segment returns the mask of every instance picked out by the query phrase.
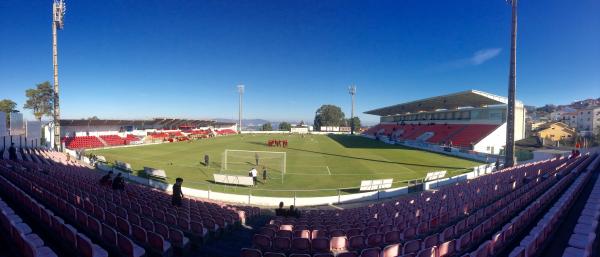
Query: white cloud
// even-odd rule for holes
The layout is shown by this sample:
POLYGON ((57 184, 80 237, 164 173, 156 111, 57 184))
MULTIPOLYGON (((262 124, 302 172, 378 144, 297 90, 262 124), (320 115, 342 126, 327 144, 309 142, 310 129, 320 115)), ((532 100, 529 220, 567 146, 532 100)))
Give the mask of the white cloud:
POLYGON ((474 65, 478 65, 482 64, 491 59, 499 55, 502 49, 500 48, 491 48, 487 49, 483 49, 476 52, 474 54, 471 58, 468 59, 470 64, 474 65))
POLYGON ((488 48, 479 50, 472 54, 472 56, 447 62, 439 65, 433 71, 444 71, 472 66, 477 66, 483 64, 488 61, 496 57, 501 53, 502 49, 500 48, 488 48))

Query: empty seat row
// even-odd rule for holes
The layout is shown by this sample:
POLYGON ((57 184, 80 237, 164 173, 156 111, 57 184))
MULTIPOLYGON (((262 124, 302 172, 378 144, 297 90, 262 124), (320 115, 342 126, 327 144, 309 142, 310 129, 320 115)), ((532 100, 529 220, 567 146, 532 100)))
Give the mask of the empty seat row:
POLYGON ((550 161, 508 169, 492 175, 443 188, 438 191, 421 193, 421 197, 408 196, 404 198, 408 201, 403 203, 399 200, 355 209, 347 209, 343 211, 311 211, 303 213, 303 218, 298 219, 288 218, 278 218, 270 222, 265 229, 261 229, 254 239, 254 247, 264 252, 289 253, 298 253, 309 249, 312 254, 324 251, 351 251, 360 252, 367 248, 383 248, 387 245, 398 243, 402 254, 414 254, 435 247, 435 252, 441 252, 441 256, 446 256, 463 251, 482 240, 484 236, 497 226, 501 225, 500 220, 508 218, 510 213, 516 212, 518 207, 526 204, 547 187, 551 185, 550 181, 545 182, 539 177, 571 167, 577 160, 554 159, 550 161), (446 204, 451 203, 454 197, 461 199, 461 203, 454 208, 454 214, 449 214, 446 204), (415 206, 419 206, 412 212, 413 218, 404 219, 402 212, 408 210, 407 216, 415 206), (458 222, 453 225, 448 226, 448 222, 458 222), (507 212, 500 212, 500 208, 505 208, 507 212), (430 203, 434 209, 428 210, 430 203), (462 210, 458 216, 456 210, 462 210))
MULTIPOLYGON (((571 163, 572 169, 566 169, 547 179, 546 181, 550 181, 556 178, 560 179, 551 187, 540 191, 541 194, 531 203, 517 209, 522 209, 517 216, 513 218, 498 231, 494 233, 488 240, 481 244, 470 256, 491 256, 499 253, 514 240, 516 235, 520 233, 531 224, 535 222, 535 218, 559 195, 568 187, 575 188, 581 185, 581 181, 586 176, 577 177, 578 173, 589 164, 592 159, 585 156, 576 162, 571 163)), ((517 247, 511 252, 511 256, 533 256, 534 252, 538 250, 545 237, 536 237, 540 235, 548 236, 550 227, 557 221, 557 217, 551 216, 558 210, 556 207, 550 210, 543 219, 538 222, 538 227, 531 231, 535 236, 525 237, 521 242, 521 246, 517 247)), ((570 194, 566 191, 561 199, 565 198, 570 194)), ((558 200, 558 204, 562 200, 558 200)))
POLYGON ((73 137, 64 137, 62 140, 67 148, 74 149, 91 148, 95 148, 104 147, 104 144, 95 136, 77 136, 73 137))
MULTIPOLYGON (((39 203, 13 184, 4 178, 2 173, 0 177, 0 190, 7 195, 24 206, 32 212, 31 215, 36 219, 51 233, 65 239, 67 249, 74 249, 79 254, 85 257, 107 257, 108 253, 102 248, 94 243, 85 235, 70 225, 64 222, 62 218, 55 216, 53 212, 45 208, 45 206, 39 203)), ((15 229, 10 233, 20 249, 25 251, 25 256, 42 256, 46 257, 57 256, 50 248, 44 246, 43 240, 36 235, 31 233, 31 229, 25 223, 20 223, 20 218, 14 216, 14 212, 8 207, 0 202, 0 208, 7 219, 2 221, 3 226, 11 224, 15 229)))
POLYGON ((142 256, 144 251, 167 256, 172 252, 170 248, 188 249, 190 242, 187 237, 191 236, 196 240, 203 241, 209 232, 218 233, 225 229, 232 229, 233 225, 260 213, 257 207, 233 206, 185 197, 183 206, 175 209, 170 205, 170 196, 164 192, 139 185, 127 184, 125 191, 116 191, 98 184, 101 174, 79 165, 61 162, 64 154, 48 150, 43 156, 52 159, 49 163, 23 162, 19 163, 5 162, 4 165, 11 163, 22 172, 8 172, 10 178, 18 182, 21 187, 29 188, 33 184, 36 188, 34 195, 51 205, 58 212, 95 240, 99 240, 112 251, 117 251, 127 256, 142 256))
MULTIPOLYGON (((596 233, 598 225, 600 221, 600 179, 597 178, 594 184, 591 192, 586 201, 584 208, 578 218, 577 223, 568 242, 568 246, 563 253, 563 257, 574 257, 581 256, 586 257, 591 256, 593 250, 592 248, 594 244, 598 239, 596 233)), ((595 163, 590 165, 588 169, 589 173, 595 172, 600 162, 600 157, 595 159, 595 163)))
POLYGON ((362 133, 371 136, 383 135, 387 136, 391 139, 402 140, 423 140, 430 143, 437 144, 443 143, 463 147, 468 147, 478 142, 495 130, 500 125, 480 124, 379 124, 362 133), (429 138, 420 139, 423 135, 430 134, 429 138))
POLYGON ((106 142, 108 146, 114 146, 123 145, 127 144, 127 143, 126 139, 119 137, 121 136, 115 135, 103 135, 99 137, 106 142))

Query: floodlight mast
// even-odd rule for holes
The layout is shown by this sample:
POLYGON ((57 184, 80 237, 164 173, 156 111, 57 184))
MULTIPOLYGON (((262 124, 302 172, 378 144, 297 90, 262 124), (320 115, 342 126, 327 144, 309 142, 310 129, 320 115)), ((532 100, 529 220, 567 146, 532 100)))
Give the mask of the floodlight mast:
POLYGON ((351 134, 354 134, 355 128, 354 117, 355 103, 356 87, 355 85, 351 85, 349 88, 349 93, 351 96, 351 115, 350 122, 351 130, 351 134))
POLYGON ((242 97, 244 93, 245 87, 244 85, 238 85, 237 87, 239 95, 239 104, 238 123, 238 133, 240 133, 241 135, 242 129, 242 113, 243 109, 242 104, 242 97))
POLYGON ((516 55, 517 33, 517 20, 518 0, 506 0, 512 6, 512 23, 510 60, 508 92, 507 115, 507 130, 506 135, 505 158, 504 167, 512 167, 515 163, 515 152, 514 154, 515 147, 514 143, 515 135, 515 117, 516 85, 516 55))
POLYGON ((54 148, 59 151, 63 149, 62 148, 60 137, 60 119, 59 96, 58 66, 57 34, 57 30, 62 30, 64 27, 64 17, 66 9, 65 4, 63 0, 54 0, 53 5, 53 12, 52 31, 53 43, 52 47, 53 53, 53 78, 54 82, 53 103, 54 104, 53 109, 54 133, 54 148))

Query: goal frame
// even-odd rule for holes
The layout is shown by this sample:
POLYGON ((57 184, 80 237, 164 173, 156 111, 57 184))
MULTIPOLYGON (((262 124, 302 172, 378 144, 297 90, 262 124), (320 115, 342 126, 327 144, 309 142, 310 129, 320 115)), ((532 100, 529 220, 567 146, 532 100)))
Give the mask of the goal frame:
POLYGON ((286 172, 287 167, 287 152, 267 151, 244 150, 232 149, 225 149, 223 153, 222 160, 221 169, 221 173, 225 170, 227 170, 228 157, 230 152, 237 152, 256 153, 260 153, 277 154, 281 154, 283 158, 282 159, 281 181, 282 185, 284 180, 284 176, 286 172))

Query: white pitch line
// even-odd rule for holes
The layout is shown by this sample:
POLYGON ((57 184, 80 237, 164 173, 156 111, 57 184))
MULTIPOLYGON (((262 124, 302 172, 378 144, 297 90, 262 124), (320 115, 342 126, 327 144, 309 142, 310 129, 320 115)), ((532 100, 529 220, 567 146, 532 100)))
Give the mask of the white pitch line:
POLYGON ((331 175, 331 172, 328 166, 325 166, 327 170, 329 175, 331 175))

